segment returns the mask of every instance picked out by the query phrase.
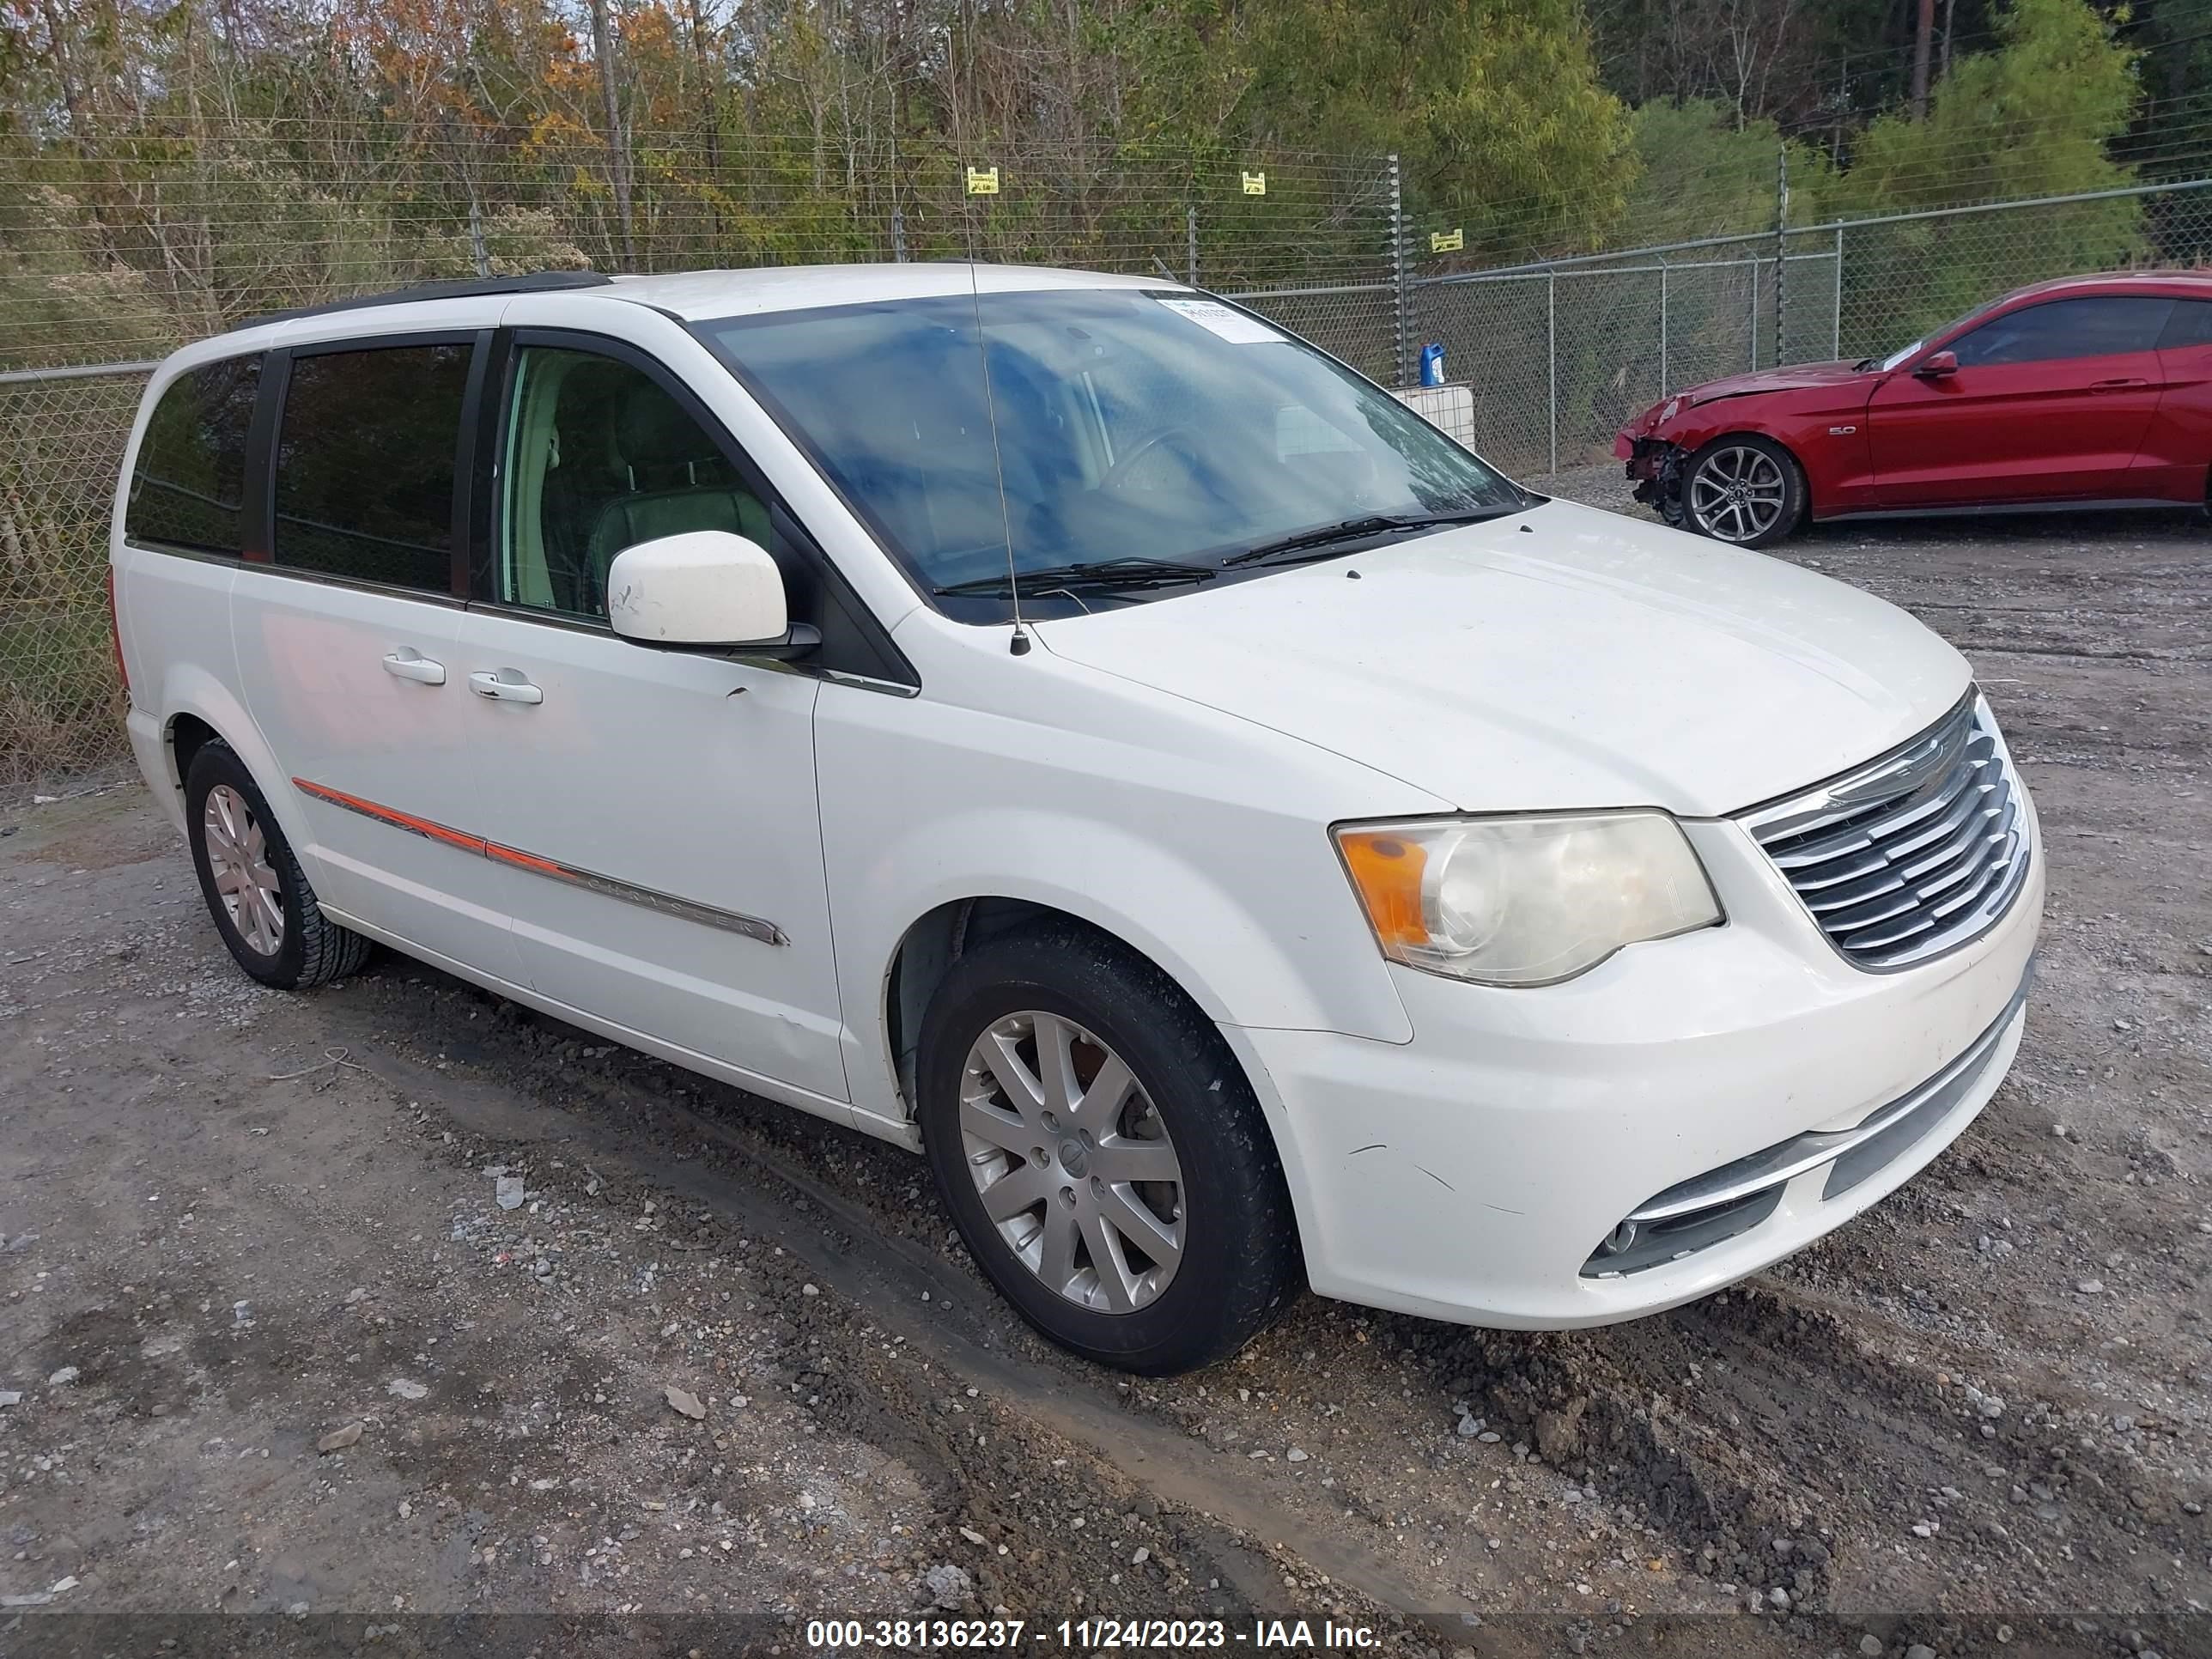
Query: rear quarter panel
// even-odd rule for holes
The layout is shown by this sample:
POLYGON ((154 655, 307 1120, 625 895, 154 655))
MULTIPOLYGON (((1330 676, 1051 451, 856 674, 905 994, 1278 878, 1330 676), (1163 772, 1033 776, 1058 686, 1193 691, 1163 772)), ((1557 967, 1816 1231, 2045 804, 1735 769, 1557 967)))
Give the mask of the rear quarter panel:
MULTIPOLYGON (((175 353, 151 375, 133 424, 113 497, 109 539, 118 641, 130 690, 129 733, 135 758, 151 793, 181 833, 186 828, 171 736, 179 717, 190 715, 204 722, 237 753, 288 831, 298 824, 297 802, 284 773, 238 693, 239 678, 233 633, 232 595, 242 562, 237 559, 159 551, 130 544, 125 532, 132 477, 149 416, 161 396, 180 374, 205 362, 267 349, 271 331, 262 330, 198 342, 175 353)), ((312 882, 322 879, 311 850, 293 838, 312 882)))
MULTIPOLYGON (((132 479, 150 416, 161 397, 186 368, 218 354, 208 342, 175 353, 150 375, 133 421, 112 503, 109 546, 117 642, 129 691, 128 732, 143 777, 165 813, 181 831, 185 829, 181 785, 168 739, 179 714, 196 714, 247 755, 258 748, 258 737, 228 686, 236 683, 230 638, 229 596, 237 562, 151 551, 130 545, 125 533, 132 479)), ((265 786, 269 778, 265 752, 248 767, 265 786)))
POLYGON ((2155 412, 2148 428, 2137 464, 2145 478, 2145 495, 2189 501, 2206 501, 2209 479, 2212 479, 2212 344, 2162 349, 2158 353, 2163 385, 2155 412))

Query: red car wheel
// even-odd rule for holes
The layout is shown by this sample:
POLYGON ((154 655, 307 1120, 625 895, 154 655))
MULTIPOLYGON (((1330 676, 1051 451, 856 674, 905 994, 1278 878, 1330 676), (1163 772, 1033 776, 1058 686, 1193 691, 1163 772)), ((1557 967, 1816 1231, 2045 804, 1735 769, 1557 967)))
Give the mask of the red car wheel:
POLYGON ((1803 515, 1806 496, 1803 473, 1794 457, 1780 445, 1758 434, 1739 434, 1720 437, 1699 451, 1684 471, 1681 495, 1685 525, 1702 535, 1737 546, 1759 549, 1794 532, 1803 515))

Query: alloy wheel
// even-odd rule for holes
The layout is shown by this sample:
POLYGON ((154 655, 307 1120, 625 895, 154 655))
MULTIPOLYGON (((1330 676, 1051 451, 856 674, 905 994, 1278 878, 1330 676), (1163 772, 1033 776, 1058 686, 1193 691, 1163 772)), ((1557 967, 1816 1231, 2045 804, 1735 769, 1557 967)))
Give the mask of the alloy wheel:
POLYGON ((964 1161, 988 1218, 1018 1259, 1049 1289, 1084 1308, 1109 1314, 1131 1313, 1155 1301, 1172 1279, 1182 1256, 1185 1237, 1185 1188, 1179 1158, 1158 1112, 1126 1062, 1093 1033, 1060 1015, 1024 1011, 998 1019, 972 1043, 962 1076, 959 1109, 964 1161))
POLYGON ((1786 502, 1787 485, 1782 469, 1771 455, 1749 446, 1730 446, 1713 451, 1700 465, 1690 481, 1690 507, 1699 527, 1717 540, 1740 544, 1754 540, 1772 530, 1781 518, 1786 502))
POLYGON ((251 951, 273 957, 282 947, 285 923, 280 880, 269 860, 264 831, 243 796, 228 784, 218 784, 208 793, 203 813, 202 836, 214 884, 230 922, 251 951))

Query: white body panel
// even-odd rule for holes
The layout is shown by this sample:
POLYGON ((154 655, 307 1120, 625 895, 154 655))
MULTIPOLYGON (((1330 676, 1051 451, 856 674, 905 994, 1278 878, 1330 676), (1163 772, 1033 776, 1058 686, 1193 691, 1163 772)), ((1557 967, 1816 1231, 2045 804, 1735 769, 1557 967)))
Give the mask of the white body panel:
POLYGON ((693 532, 626 548, 612 562, 608 586, 609 619, 617 635, 646 642, 721 644, 774 640, 787 630, 787 598, 779 570, 766 550, 745 538, 720 532, 693 532))
POLYGON ((1054 652, 1291 732, 1433 792, 1464 811, 1655 805, 1688 817, 1729 813, 1840 771, 1909 738, 1961 696, 1970 675, 1957 652, 1885 600, 1796 567, 1584 507, 1557 501, 1490 523, 1448 530, 1383 550, 1194 592, 1183 600, 1042 624, 1038 634, 1054 652))
POLYGON ((1034 623, 1035 650, 935 611, 793 443, 676 319, 995 288, 1100 285, 1126 279, 948 266, 626 279, 606 288, 303 318, 191 348, 154 378, 149 408, 176 370, 228 351, 407 326, 579 329, 630 343, 681 379, 744 450, 915 670, 913 695, 637 644, 598 631, 146 551, 113 537, 135 752, 174 811, 166 736, 181 714, 213 726, 252 769, 331 908, 372 935, 647 1051, 912 1146, 916 1138, 893 1055, 887 985, 915 921, 962 899, 1013 898, 1084 917, 1158 963, 1224 1031, 1275 1130, 1314 1285, 1328 1293, 1443 1317, 1522 1326, 1594 1323, 1688 1300, 1800 1246, 1892 1189, 1960 1132, 2002 1079, 2018 1033, 1939 1126, 1875 1177, 1830 1202, 1801 1178, 1764 1224, 1686 1261, 1613 1280, 1578 1276, 1596 1239, 1656 1190, 1805 1131, 1850 1124, 1927 1079, 1987 1031, 2022 983, 2042 908, 2041 857, 2005 919, 1970 946, 1896 973, 1867 973, 1832 951, 1769 859, 1727 815, 1840 772, 1926 728, 1957 702, 1969 678, 1957 653, 1893 607, 1816 574, 1565 503, 1106 613, 1034 623), (1626 950, 1565 984, 1504 991, 1392 967, 1383 960, 1328 835, 1331 823, 1452 811, 1656 806, 1681 817, 1727 912, 1727 925, 1626 950), (483 854, 405 832, 291 787, 294 776, 384 802, 482 838, 483 854), (446 666, 442 686, 388 674, 380 659, 404 647, 446 666), (543 694, 526 702, 471 694, 475 672, 543 694), (766 924, 782 942, 732 929, 731 917, 766 924))
POLYGON ((471 697, 463 727, 484 793, 477 818, 487 839, 524 856, 496 864, 502 908, 513 913, 524 981, 545 995, 738 1067, 836 1098, 845 1097, 838 999, 814 788, 813 709, 822 687, 810 679, 491 612, 471 612, 459 647, 468 671, 517 675, 541 690, 538 704, 471 697), (727 924, 655 908, 534 867, 548 861, 727 915, 727 924), (781 944, 735 930, 739 920, 766 923, 781 944))
POLYGON ((2019 1040, 2016 1028, 1972 1092, 1923 1138, 1862 1184, 1823 1201, 1824 1166, 1790 1182, 1776 1215, 1741 1236, 1674 1263, 1613 1279, 1579 1276, 1595 1242, 1632 1208, 1674 1183, 1807 1131, 1850 1127, 1935 1074, 1996 1019, 2021 986, 2039 927, 2045 882, 2039 867, 2000 927, 1956 955, 1899 975, 1869 975, 1830 951, 1772 866, 1735 824, 1693 825, 1693 837, 1729 913, 1729 926, 1628 949, 1578 980, 1532 992, 1461 985, 1407 969, 1392 969, 1415 1030, 1413 1042, 1397 1048, 1317 1033, 1236 1031, 1231 1036, 1277 1122, 1315 1288, 1328 1294, 1425 1316, 1530 1328, 1606 1323, 1683 1303, 1724 1286, 1839 1225, 1902 1183, 1965 1129, 2002 1081, 2019 1040))
POLYGON ((258 780, 297 845, 303 844, 320 873, 319 888, 338 909, 370 917, 427 948, 511 977, 516 967, 508 916, 481 856, 441 838, 371 816, 320 791, 392 806, 438 826, 471 826, 483 801, 478 759, 459 717, 469 697, 455 655, 464 611, 401 596, 295 580, 259 566, 241 566, 231 595, 237 681, 247 711, 278 764, 276 776, 258 780), (431 685, 387 672, 383 659, 399 653, 445 669, 445 683, 431 685))

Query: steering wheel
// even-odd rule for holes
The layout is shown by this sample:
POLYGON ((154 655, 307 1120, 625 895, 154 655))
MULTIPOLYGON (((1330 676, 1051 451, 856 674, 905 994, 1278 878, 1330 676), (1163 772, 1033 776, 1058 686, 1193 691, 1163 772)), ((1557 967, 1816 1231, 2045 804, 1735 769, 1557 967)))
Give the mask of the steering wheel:
POLYGON ((1187 424, 1177 424, 1159 429, 1140 441, 1126 453, 1115 460, 1100 478, 1098 488, 1102 490, 1118 490, 1135 467, 1172 438, 1195 436, 1194 428, 1187 424))

